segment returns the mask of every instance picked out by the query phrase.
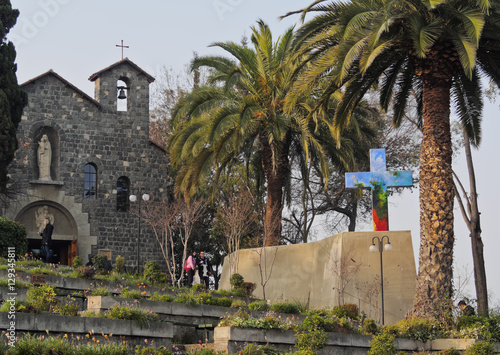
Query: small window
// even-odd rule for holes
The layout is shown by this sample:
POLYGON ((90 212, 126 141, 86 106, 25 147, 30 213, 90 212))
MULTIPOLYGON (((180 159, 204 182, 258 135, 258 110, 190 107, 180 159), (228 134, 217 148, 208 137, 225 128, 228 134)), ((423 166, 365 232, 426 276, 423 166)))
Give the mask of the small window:
POLYGON ((97 191, 97 170, 94 164, 85 164, 84 171, 84 198, 89 199, 96 199, 97 191))
POLYGON ((117 211, 123 212, 127 212, 129 209, 129 194, 130 180, 126 177, 120 177, 117 181, 117 211))

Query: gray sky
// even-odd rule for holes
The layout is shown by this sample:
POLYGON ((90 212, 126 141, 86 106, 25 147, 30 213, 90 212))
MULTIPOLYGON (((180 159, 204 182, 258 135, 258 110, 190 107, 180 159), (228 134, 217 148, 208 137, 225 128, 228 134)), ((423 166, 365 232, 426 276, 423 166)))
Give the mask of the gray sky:
MULTIPOLYGON (((189 62, 195 52, 201 55, 222 53, 207 46, 216 41, 240 41, 243 35, 249 35, 251 26, 260 18, 268 23, 276 37, 298 21, 297 15, 280 22, 276 19, 285 13, 302 8, 310 4, 311 0, 193 0, 189 1, 155 0, 138 1, 123 0, 11 0, 13 7, 21 11, 16 27, 11 31, 10 38, 17 46, 18 80, 22 83, 51 69, 93 97, 93 84, 87 80, 90 75, 120 60, 122 51, 116 46, 122 39, 130 48, 124 50, 126 56, 153 76, 160 76, 163 66, 179 71, 189 62)), ((498 103, 490 103, 486 101, 483 125, 483 140, 480 150, 473 152, 477 177, 489 291, 494 293, 493 304, 500 305, 500 280, 495 271, 499 264, 496 259, 500 246, 498 227, 495 223, 497 210, 495 206, 500 200, 500 189, 493 183, 500 173, 497 159, 500 148, 500 141, 496 136, 500 130, 498 115, 498 103)), ((390 199, 390 230, 411 230, 415 257, 418 261, 419 233, 419 218, 418 191, 390 199)), ((464 267, 472 273, 472 261, 468 231, 456 206, 455 211, 455 233, 456 237, 455 262, 456 275, 464 275, 464 267)), ((464 180, 467 175, 463 154, 455 159, 455 170, 464 180)), ((467 295, 474 296, 472 278, 467 295)))

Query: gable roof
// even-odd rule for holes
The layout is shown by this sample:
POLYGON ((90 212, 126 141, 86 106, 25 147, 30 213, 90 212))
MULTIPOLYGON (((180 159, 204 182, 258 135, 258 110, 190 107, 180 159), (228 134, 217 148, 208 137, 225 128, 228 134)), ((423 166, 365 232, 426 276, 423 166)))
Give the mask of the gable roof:
POLYGON ((146 72, 137 65, 131 61, 126 57, 120 61, 117 62, 91 75, 89 78, 90 81, 94 81, 98 78, 105 72, 112 69, 117 66, 126 63, 133 67, 135 69, 146 77, 149 83, 155 82, 155 78, 146 72))
POLYGON ((88 95, 77 87, 62 77, 51 69, 46 72, 21 84, 20 86, 22 87, 30 84, 35 82, 43 77, 50 75, 54 77, 68 87, 99 108, 101 107, 101 104, 93 98, 88 95))

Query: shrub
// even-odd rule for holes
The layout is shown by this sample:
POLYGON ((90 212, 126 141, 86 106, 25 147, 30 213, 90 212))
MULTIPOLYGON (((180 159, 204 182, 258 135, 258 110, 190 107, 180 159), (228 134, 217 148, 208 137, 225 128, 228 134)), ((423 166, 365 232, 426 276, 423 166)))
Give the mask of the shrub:
POLYGON ((270 310, 276 312, 280 313, 299 314, 300 310, 296 303, 286 301, 282 302, 278 302, 274 303, 270 306, 270 310))
POLYGON ((243 282, 241 286, 241 290, 242 288, 244 292, 246 297, 249 298, 252 294, 255 289, 256 289, 257 285, 256 283, 248 282, 243 282))
POLYGON ((8 220, 5 218, 0 216, 0 257, 5 258, 9 258, 8 247, 15 247, 15 255, 18 256, 25 255, 27 252, 28 244, 26 228, 18 222, 8 220))
POLYGON ((244 279, 242 275, 237 273, 235 273, 231 275, 230 280, 230 284, 233 290, 234 289, 241 289, 244 281, 244 279))
POLYGON ((212 304, 212 296, 211 294, 206 292, 207 293, 203 293, 197 296, 195 296, 197 305, 198 304, 212 304))
POLYGON ((378 334, 380 330, 373 319, 365 319, 362 324, 360 328, 360 332, 363 334, 368 335, 376 335, 378 334))
POLYGON ((83 258, 79 256, 77 256, 73 259, 73 263, 72 267, 75 269, 80 267, 83 266, 83 258))
POLYGON ((149 327, 149 322, 157 319, 157 315, 153 313, 142 310, 138 308, 128 307, 124 307, 116 305, 104 314, 106 318, 116 319, 120 319, 133 320, 136 324, 142 328, 145 327, 149 327))
POLYGON ((230 306, 232 308, 247 308, 247 303, 242 300, 233 300, 230 306))
POLYGON ((454 348, 452 348, 444 350, 439 353, 441 355, 461 355, 462 353, 454 348))
POLYGON ((359 317, 359 310, 357 305, 353 304, 345 304, 341 306, 335 306, 333 309, 333 314, 339 318, 348 318, 355 319, 359 317))
POLYGON ((54 312, 63 316, 76 316, 78 315, 79 307, 75 299, 69 296, 67 296, 64 300, 60 301, 55 307, 54 305, 54 312))
POLYGON ((81 270, 83 278, 87 279, 91 279, 93 278, 95 273, 93 268, 92 267, 84 266, 81 270))
POLYGON ((486 341, 479 341, 474 344, 466 349, 465 354, 466 355, 493 355, 494 353, 494 348, 492 344, 486 341))
POLYGON ((106 270, 106 267, 107 257, 103 255, 95 255, 92 260, 94 268, 96 273, 100 274, 104 274, 106 270))
POLYGON ((154 284, 159 283, 162 281, 162 277, 160 267, 157 261, 153 260, 154 261, 149 261, 145 264, 144 271, 144 277, 147 282, 151 284, 154 284))
POLYGON ((167 294, 159 296, 158 293, 159 292, 154 292, 154 293, 150 298, 150 300, 155 301, 167 302, 171 302, 175 299, 172 296, 167 294))
POLYGON ((399 332, 399 336, 403 338, 409 338, 414 340, 418 340, 424 342, 442 337, 443 331, 437 321, 429 319, 413 318, 411 319, 406 319, 402 320, 396 324, 399 332))
POLYGON ((126 288, 124 288, 122 292, 119 296, 119 297, 126 298, 130 298, 137 299, 139 300, 143 298, 141 292, 137 290, 129 290, 128 287, 126 288))
POLYGON ((119 273, 123 273, 125 269, 125 258, 121 256, 117 256, 115 260, 115 267, 117 272, 119 273))
POLYGON ((111 294, 112 293, 108 290, 107 286, 103 286, 105 287, 100 287, 96 288, 92 291, 92 295, 95 296, 110 296, 111 294))
POLYGON ((295 337, 296 345, 299 350, 309 350, 314 351, 319 350, 323 348, 327 339, 327 334, 323 330, 319 329, 309 332, 296 334, 295 337))
POLYGON ((250 303, 248 306, 249 309, 253 311, 268 311, 270 307, 269 308, 269 304, 265 301, 257 301, 250 303))
POLYGON ((397 350, 394 344, 394 342, 396 335, 389 332, 381 332, 370 341, 370 349, 366 355, 393 355, 397 354, 397 350))
POLYGON ((48 310, 50 305, 54 302, 56 294, 54 289, 51 285, 46 284, 39 286, 33 286, 29 288, 27 292, 28 300, 28 305, 32 307, 35 313, 39 313, 48 310))
POLYGON ((197 304, 197 298, 191 293, 181 293, 177 295, 173 301, 175 303, 184 303, 188 305, 193 306, 197 304))
POLYGON ((239 354, 244 355, 277 355, 281 353, 276 349, 271 346, 267 345, 258 345, 254 343, 250 343, 245 346, 243 350, 239 352, 239 354))
POLYGON ((195 292, 202 292, 204 289, 205 285, 201 283, 197 283, 192 286, 192 290, 195 292))
POLYGON ((215 305, 223 307, 230 307, 232 306, 232 302, 229 298, 225 297, 221 297, 223 298, 214 298, 213 301, 215 301, 215 305))

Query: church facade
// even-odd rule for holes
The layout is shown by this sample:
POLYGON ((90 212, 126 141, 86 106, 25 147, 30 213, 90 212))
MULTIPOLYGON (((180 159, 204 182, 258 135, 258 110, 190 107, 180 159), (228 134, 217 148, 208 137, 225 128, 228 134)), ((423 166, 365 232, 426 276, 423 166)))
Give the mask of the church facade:
POLYGON ((18 131, 19 146, 15 160, 9 168, 11 180, 15 186, 16 195, 5 211, 7 218, 20 222, 27 227, 30 249, 39 250, 41 238, 38 234, 43 219, 48 215, 54 227, 52 248, 55 254, 55 262, 69 265, 77 254, 87 262, 91 256, 101 252, 110 255, 113 261, 119 254, 124 257, 129 268, 135 268, 149 260, 161 260, 158 243, 144 222, 140 222, 137 212, 143 195, 148 194, 151 200, 163 200, 167 194, 168 176, 168 166, 165 151, 149 140, 149 86, 155 79, 130 60, 126 58, 92 75, 88 79, 95 83, 95 98, 91 97, 51 70, 20 85, 28 94, 28 104, 25 108, 18 131), (130 199, 130 195, 137 195, 137 200, 130 199))

